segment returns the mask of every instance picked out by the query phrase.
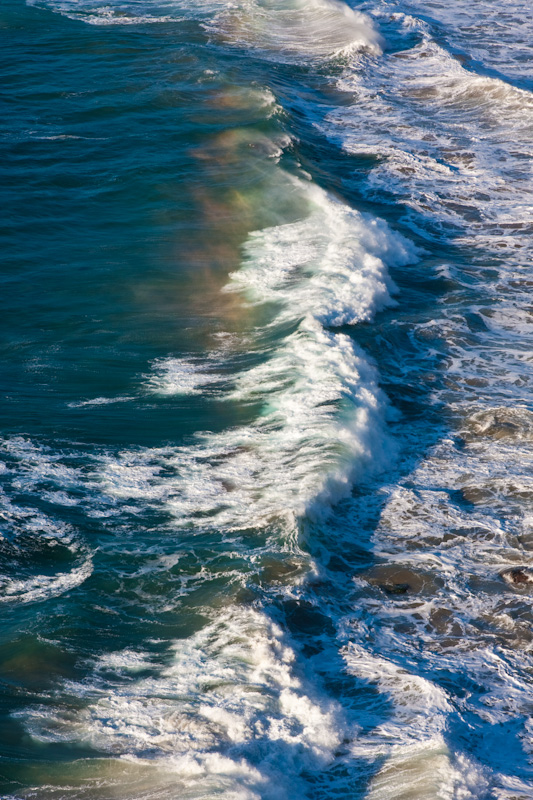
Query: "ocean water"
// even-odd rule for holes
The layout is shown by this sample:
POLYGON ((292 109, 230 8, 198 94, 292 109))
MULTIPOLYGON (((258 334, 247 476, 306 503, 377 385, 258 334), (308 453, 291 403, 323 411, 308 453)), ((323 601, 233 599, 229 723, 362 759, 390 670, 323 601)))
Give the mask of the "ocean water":
POLYGON ((522 800, 533 798, 533 304, 533 180, 533 20, 526 0, 431 0, 4 0, 0 9, 3 83, 0 344, 2 356, 0 415, 0 798, 8 800, 522 800))

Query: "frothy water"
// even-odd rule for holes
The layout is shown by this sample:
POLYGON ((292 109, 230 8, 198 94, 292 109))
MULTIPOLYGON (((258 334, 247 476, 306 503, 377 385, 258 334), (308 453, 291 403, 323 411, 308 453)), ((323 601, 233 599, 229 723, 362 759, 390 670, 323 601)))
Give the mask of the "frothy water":
POLYGON ((144 0, 132 0, 128 2, 113 0, 90 0, 84 3, 77 0, 60 0, 56 2, 50 3, 45 0, 28 0, 29 5, 38 7, 49 8, 71 19, 94 25, 132 25, 175 22, 183 21, 193 16, 201 19, 226 6, 226 0, 216 0, 199 4, 193 4, 185 0, 161 0, 155 3, 144 0))
POLYGON ((381 41, 380 37, 367 16, 351 8, 345 3, 338 0, 291 0, 284 2, 277 0, 246 0, 241 3, 231 4, 214 18, 209 28, 229 44, 252 50, 257 49, 268 59, 308 64, 310 61, 335 58, 363 49, 379 53, 381 41))
POLYGON ((321 769, 331 762, 342 736, 342 714, 336 706, 316 693, 295 664, 296 658, 281 629, 255 610, 235 609, 221 613, 197 635, 174 646, 170 664, 151 678, 142 675, 154 669, 150 659, 137 652, 124 651, 107 655, 95 665, 94 684, 73 685, 65 688, 89 701, 81 715, 74 719, 69 714, 52 720, 46 708, 33 708, 28 725, 33 735, 41 741, 88 741, 93 747, 127 758, 132 765, 150 769, 154 754, 158 756, 157 769, 172 775, 172 791, 188 798, 209 796, 213 792, 241 798, 288 797, 304 788, 293 776, 304 769, 321 769), (110 677, 114 691, 109 697, 110 677))
MULTIPOLYGON (((416 259, 415 249, 403 237, 390 231, 382 220, 362 216, 316 187, 280 174, 280 178, 309 205, 307 218, 251 233, 243 246, 245 258, 242 270, 232 274, 225 291, 241 293, 254 308, 271 308, 265 326, 256 326, 247 339, 254 351, 265 353, 261 363, 239 373, 225 392, 221 386, 218 398, 246 405, 260 404, 261 409, 253 424, 216 434, 199 434, 200 443, 188 448, 153 450, 126 454, 103 469, 102 480, 111 496, 165 500, 171 513, 183 523, 205 527, 207 519, 228 529, 263 527, 281 516, 293 536, 297 518, 314 509, 316 513, 350 491, 356 473, 380 468, 394 450, 384 430, 389 405, 378 386, 376 369, 348 336, 324 328, 371 319, 378 308, 394 303, 389 293, 395 289, 388 276, 385 263, 403 264, 416 259), (268 339, 277 332, 274 344, 268 339)), ((208 384, 224 384, 224 377, 214 371, 215 358, 202 365, 172 358, 154 364, 154 374, 146 384, 150 390, 164 395, 196 393, 208 384)))
POLYGON ((531 15, 516 1, 497 11, 485 0, 449 7, 442 3, 294 0, 86 2, 11 2, 0 18, 10 37, 13 120, 6 142, 13 225, 4 235, 17 269, 6 267, 2 345, 7 364, 1 454, 0 600, 6 622, 0 652, 4 691, 2 796, 13 798, 230 798, 234 800, 353 797, 374 800, 531 798, 531 526, 530 275, 532 100, 528 60, 531 15))

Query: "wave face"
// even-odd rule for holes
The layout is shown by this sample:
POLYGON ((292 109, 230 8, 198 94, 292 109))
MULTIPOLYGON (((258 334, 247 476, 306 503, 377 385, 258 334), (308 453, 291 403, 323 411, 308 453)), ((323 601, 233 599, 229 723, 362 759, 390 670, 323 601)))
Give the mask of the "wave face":
POLYGON ((303 0, 104 0, 8 0, 0 22, 7 32, 8 100, 13 111, 5 138, 8 178, 2 191, 13 220, 6 226, 0 340, 6 367, 0 446, 0 602, 6 623, 0 641, 3 712, 1 795, 12 800, 275 799, 515 800, 531 797, 531 529, 530 270, 532 102, 528 55, 532 32, 526 6, 516 0, 497 13, 489 0, 442 2, 303 0))
POLYGON ((217 15, 209 27, 231 45, 236 45, 251 51, 259 50, 263 57, 279 61, 308 64, 313 61, 338 58, 353 51, 366 50, 379 54, 381 39, 368 17, 338 0, 290 0, 286 2, 275 0, 247 0, 241 3, 231 4, 217 15))

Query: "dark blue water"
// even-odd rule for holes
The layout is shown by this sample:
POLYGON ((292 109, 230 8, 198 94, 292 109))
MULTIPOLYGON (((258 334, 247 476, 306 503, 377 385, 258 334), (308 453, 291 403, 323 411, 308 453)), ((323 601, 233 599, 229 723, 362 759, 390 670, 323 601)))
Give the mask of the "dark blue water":
POLYGON ((528 53, 532 34, 527 7, 517 0, 496 13, 489 2, 446 4, 258 0, 230 3, 5 0, 0 13, 3 82, 1 270, 0 659, 1 696, 0 795, 9 798, 281 800, 285 798, 399 800, 531 797, 531 458, 533 437, 530 286, 532 102, 528 53))

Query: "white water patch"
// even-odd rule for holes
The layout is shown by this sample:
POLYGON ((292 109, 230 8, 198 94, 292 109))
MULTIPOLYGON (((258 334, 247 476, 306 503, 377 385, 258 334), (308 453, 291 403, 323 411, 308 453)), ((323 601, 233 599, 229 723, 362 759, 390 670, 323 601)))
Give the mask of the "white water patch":
POLYGON ((71 454, 62 452, 45 445, 38 444, 25 437, 16 436, 0 440, 0 455, 5 461, 0 461, 0 469, 5 487, 5 498, 6 508, 10 513, 17 507, 16 513, 25 516, 24 529, 39 531, 41 538, 46 537, 48 529, 52 530, 52 536, 56 538, 71 529, 60 521, 46 522, 47 518, 33 508, 22 510, 20 505, 14 505, 7 499, 15 494, 24 493, 32 499, 38 498, 60 506, 77 506, 86 491, 87 477, 84 470, 77 463, 74 467, 71 454), (30 524, 31 518, 36 521, 30 524))
MULTIPOLYGON (((355 96, 349 107, 336 110, 329 115, 328 135, 340 140, 348 152, 379 158, 371 170, 365 192, 382 200, 391 197, 413 211, 406 216, 415 228, 425 230, 427 225, 446 236, 459 229, 462 243, 481 248, 501 249, 509 233, 513 233, 515 247, 527 245, 527 234, 533 224, 533 199, 531 161, 533 150, 533 94, 496 78, 477 75, 465 69, 459 61, 433 40, 426 23, 397 13, 396 22, 404 21, 406 37, 415 28, 421 40, 410 49, 385 55, 382 59, 361 60, 346 71, 340 85, 355 96)), ((390 16, 390 11, 381 10, 383 17, 390 16)))
POLYGON ((206 19, 227 6, 229 0, 207 0, 198 2, 187 0, 120 0, 26 0, 27 5, 42 8, 48 8, 69 18, 89 24, 99 26, 120 25, 125 26, 151 24, 174 23, 190 19, 206 19))
POLYGON ((352 9, 345 3, 337 0, 240 0, 218 14, 207 28, 227 43, 256 50, 264 57, 278 61, 293 63, 306 63, 318 60, 337 58, 344 54, 363 49, 379 54, 381 40, 369 17, 352 9))
POLYGON ((147 377, 144 387, 147 392, 165 396, 182 394, 187 395, 205 393, 207 386, 214 383, 219 383, 221 379, 219 374, 215 372, 216 365, 190 359, 169 357, 156 360, 152 365, 153 374, 147 377))
POLYGON ((72 527, 58 519, 54 519, 34 508, 14 504, 4 492, 0 489, 0 518, 3 530, 0 536, 0 603, 26 603, 43 601, 60 595, 81 584, 93 573, 92 555, 79 539, 72 527), (47 572, 40 572, 43 568, 41 561, 45 562, 47 572))
POLYGON ((24 493, 27 502, 39 498, 65 506, 75 506, 78 502, 77 494, 84 482, 83 474, 80 469, 66 464, 63 453, 54 452, 50 447, 40 446, 23 437, 13 437, 0 440, 0 455, 4 460, 0 462, 0 474, 3 488, 0 488, 1 518, 14 530, 38 535, 43 540, 52 538, 68 545, 72 539, 72 528, 59 520, 52 520, 45 514, 35 508, 21 505, 21 500, 14 502, 11 498, 24 493))
MULTIPOLYGON (((301 773, 325 768, 331 763, 344 734, 345 723, 339 708, 326 699, 297 665, 294 653, 280 628, 259 611, 231 606, 195 635, 174 645, 170 661, 165 668, 157 667, 149 655, 128 650, 107 655, 96 663, 92 681, 65 685, 63 692, 85 700, 86 705, 75 715, 42 705, 17 714, 32 737, 43 742, 82 742, 115 757, 127 757, 130 763, 151 765, 174 776, 174 796, 186 798, 207 798, 224 792, 224 796, 254 800, 280 800, 305 794, 301 773), (153 676, 141 676, 148 668, 153 676)), ((158 792, 157 772, 153 773, 153 790, 158 792)))
POLYGON ((135 399, 133 396, 120 396, 116 397, 99 397, 71 402, 67 403, 67 407, 72 408, 80 408, 92 406, 98 406, 115 404, 116 403, 129 402, 135 399))
POLYGON ((408 9, 411 14, 420 13, 439 24, 439 34, 444 32, 448 43, 458 51, 467 64, 474 62, 474 68, 480 66, 486 69, 498 70, 503 77, 531 80, 531 44, 533 40, 533 21, 523 0, 506 0, 504 7, 498 7, 490 0, 458 0, 451 5, 445 0, 432 0, 430 8, 423 0, 394 0, 387 4, 389 9, 396 7, 400 13, 408 9))
POLYGON ((176 22, 184 18, 178 14, 175 1, 163 0, 156 4, 141 0, 129 0, 125 2, 118 0, 26 0, 28 5, 43 8, 48 8, 71 19, 98 26, 121 25, 132 25, 176 22))
POLYGON ((92 557, 87 557, 84 562, 67 572, 63 572, 52 576, 44 574, 35 575, 26 579, 16 579, 11 577, 0 575, 0 603, 11 602, 19 604, 42 601, 61 595, 85 582, 93 571, 92 557))
POLYGON ((378 776, 378 796, 392 797, 395 783, 400 797, 408 797, 408 778, 422 771, 428 787, 412 797, 484 797, 489 785, 495 796, 508 797, 502 789, 531 771, 532 688, 530 575, 533 529, 529 506, 532 492, 529 468, 532 453, 531 438, 521 434, 530 424, 530 411, 501 408, 471 415, 462 446, 452 439, 441 440, 402 481, 384 489, 389 494, 372 540, 377 565, 354 580, 353 612, 344 621, 346 636, 345 658, 349 672, 379 687, 380 697, 390 698, 392 707, 387 713, 363 720, 372 731, 357 745, 367 749, 371 760, 386 752, 387 760, 378 776), (468 741, 472 730, 474 743, 487 739, 488 759, 482 749, 484 767, 453 757, 446 748, 463 735, 468 741), (431 754, 440 740, 442 767, 466 781, 464 788, 446 791, 435 788, 431 754))
POLYGON ((377 685, 381 693, 391 698, 394 704, 393 711, 385 721, 377 724, 373 729, 372 739, 382 740, 385 747, 403 744, 406 740, 419 743, 431 743, 442 735, 451 706, 445 692, 439 687, 419 675, 408 670, 383 657, 374 656, 366 649, 355 643, 351 643, 345 647, 344 656, 348 673, 356 676, 365 682, 377 685))
POLYGON ((307 319, 270 361, 241 377, 234 398, 264 403, 263 413, 254 425, 232 429, 222 434, 198 436, 199 444, 193 447, 156 449, 125 453, 118 458, 105 458, 101 478, 103 490, 118 501, 126 499, 149 505, 163 503, 181 523, 203 527, 215 523, 227 530, 266 526, 274 519, 284 519, 291 532, 296 517, 306 513, 317 512, 350 490, 354 478, 366 468, 380 469, 393 451, 384 429, 389 404, 377 384, 377 373, 346 335, 327 333, 313 319, 307 319))
POLYGON ((24 489, 29 485, 39 482, 49 481, 65 487, 74 487, 79 485, 81 473, 79 469, 66 465, 63 461, 62 454, 49 447, 36 444, 29 439, 21 436, 0 439, 0 453, 6 460, 5 467, 9 470, 12 463, 16 465, 13 475, 13 486, 17 489, 24 489))
POLYGON ((486 797, 489 783, 482 771, 464 757, 453 758, 444 741, 438 738, 427 746, 406 746, 392 751, 384 765, 373 778, 366 796, 367 800, 469 800, 486 797))
POLYGON ((488 783, 482 771, 466 758, 453 756, 445 741, 446 726, 452 706, 445 692, 432 682, 384 657, 373 655, 369 649, 351 642, 344 649, 343 654, 348 674, 355 676, 366 685, 375 686, 381 697, 387 698, 392 707, 385 720, 381 720, 378 713, 373 721, 371 710, 363 714, 361 721, 367 729, 371 725, 371 732, 357 736, 351 747, 352 755, 374 763, 382 764, 371 779, 366 798, 372 800, 468 800, 485 795, 488 783))
POLYGON ((48 448, 40 447, 22 436, 0 440, 0 521, 2 525, 0 536, 0 603, 22 604, 43 601, 60 595, 80 585, 93 573, 93 554, 70 523, 66 522, 54 511, 46 512, 37 507, 43 500, 61 508, 77 505, 78 499, 71 494, 79 488, 81 480, 80 472, 62 462, 62 456, 48 448))
POLYGON ((390 295, 397 291, 387 272, 387 263, 402 267, 417 257, 415 248, 403 237, 393 232, 383 220, 359 213, 312 184, 305 188, 310 205, 310 215, 305 220, 251 233, 245 246, 245 259, 242 268, 233 274, 227 290, 243 290, 252 303, 276 302, 284 305, 276 321, 294 320, 299 315, 312 314, 321 324, 337 326, 371 320, 376 311, 394 303, 390 295))
MULTIPOLYGON (((235 376, 233 389, 224 398, 245 405, 260 405, 260 412, 254 423, 217 434, 199 434, 197 446, 136 451, 104 460, 101 477, 105 492, 118 500, 128 498, 147 503, 164 503, 181 523, 204 527, 215 523, 227 530, 266 526, 275 519, 287 522, 287 531, 294 531, 296 518, 307 513, 318 513, 350 490, 353 480, 366 470, 381 469, 394 452, 385 430, 390 407, 379 387, 377 370, 347 335, 327 330, 324 325, 352 324, 370 319, 378 309, 390 304, 394 287, 387 275, 386 263, 402 265, 417 258, 413 247, 381 221, 359 214, 318 188, 295 180, 292 187, 308 202, 308 215, 300 222, 281 225, 251 234, 244 248, 245 259, 242 271, 232 275, 227 291, 241 291, 250 304, 273 307, 271 322, 253 331, 254 349, 263 348, 262 363, 235 376), (280 325, 293 331, 280 338, 280 325), (275 344, 263 344, 274 334, 275 344)), ((196 391, 199 382, 204 386, 217 378, 208 365, 191 370, 189 362, 175 361, 178 380, 166 379, 169 390, 196 391)))

